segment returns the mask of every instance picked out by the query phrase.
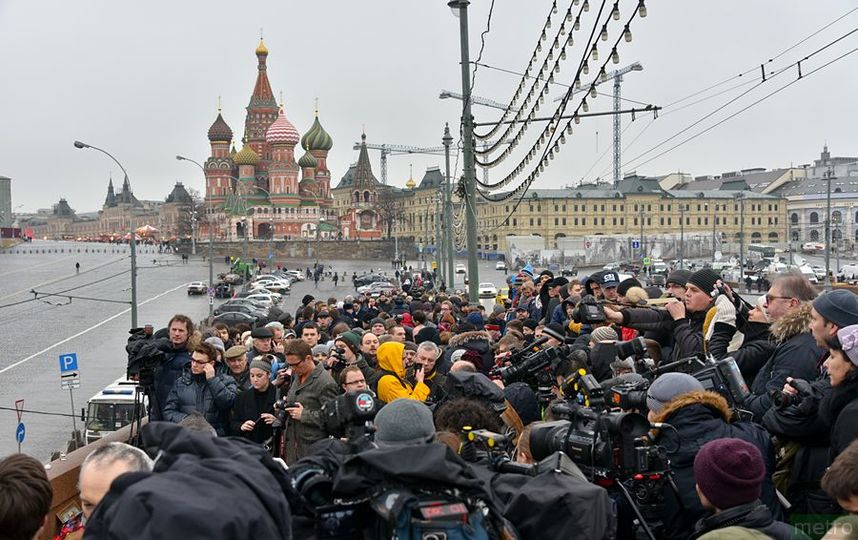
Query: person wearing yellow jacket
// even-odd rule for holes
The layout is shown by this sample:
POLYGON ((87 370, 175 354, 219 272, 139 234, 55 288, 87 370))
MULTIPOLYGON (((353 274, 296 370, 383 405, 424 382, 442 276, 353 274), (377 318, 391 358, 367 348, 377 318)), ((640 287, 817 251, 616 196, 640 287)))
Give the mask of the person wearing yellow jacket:
POLYGON ((416 383, 412 385, 406 378, 406 371, 403 361, 404 344, 396 341, 390 341, 378 346, 377 353, 378 367, 384 374, 379 380, 377 390, 378 397, 387 404, 399 398, 405 398, 417 400, 422 402, 426 400, 430 393, 430 388, 423 382, 425 374, 422 367, 415 372, 416 383))

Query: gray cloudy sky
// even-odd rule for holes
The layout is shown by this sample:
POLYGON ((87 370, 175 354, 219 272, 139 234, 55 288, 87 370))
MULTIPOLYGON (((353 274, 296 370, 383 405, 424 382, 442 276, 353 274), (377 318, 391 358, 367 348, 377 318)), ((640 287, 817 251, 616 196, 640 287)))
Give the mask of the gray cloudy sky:
MULTIPOLYGON (((185 1, 118 2, 110 0, 0 0, 0 73, 4 74, 0 104, 0 175, 13 177, 13 201, 27 211, 47 207, 64 196, 79 213, 101 208, 110 171, 120 184, 121 172, 105 155, 71 146, 76 138, 111 151, 126 167, 137 197, 162 200, 176 180, 202 190, 203 178, 194 166, 173 159, 178 152, 202 161, 210 154, 205 132, 216 116, 217 96, 222 96, 225 119, 239 136, 256 74, 255 49, 262 26, 269 55, 269 76, 274 92, 284 91, 287 116, 303 135, 312 123, 314 97, 320 99, 321 121, 335 142, 328 164, 336 181, 358 155, 351 148, 365 124, 369 142, 439 146, 445 121, 458 128, 460 102, 437 99, 441 88, 460 91, 458 24, 443 0, 185 1)), ((794 68, 766 83, 732 105, 644 158, 633 159, 745 90, 746 86, 683 109, 679 107, 737 85, 757 72, 664 110, 658 121, 641 116, 624 132, 624 171, 655 175, 679 170, 699 175, 751 167, 777 167, 811 162, 826 141, 835 155, 858 155, 856 80, 858 52, 801 81, 693 141, 647 163, 643 161, 794 79, 794 68)), ((855 0, 723 0, 719 1, 649 0, 647 18, 632 23, 633 41, 620 47, 621 67, 637 59, 645 70, 625 77, 623 97, 664 106, 756 66, 856 7, 855 0)), ((549 0, 497 0, 483 58, 485 63, 521 72, 526 65, 551 4, 549 0)), ((547 188, 610 175, 611 119, 585 119, 535 187, 547 188)), ((778 59, 770 65, 781 68, 858 26, 858 10, 778 59)), ((514 76, 480 67, 474 94, 507 102, 519 80, 514 76)), ((441 157, 409 155, 390 158, 390 183, 403 186, 412 163, 417 181, 427 166, 444 164, 441 157)), ((491 0, 471 0, 471 52, 475 58, 491 0)), ((858 32, 804 63, 804 73, 858 46, 858 32)), ((529 146, 521 144, 514 156, 492 172, 494 179, 512 169, 529 146)), ((581 47, 575 46, 557 81, 568 81, 581 47)), ((478 122, 496 119, 500 111, 475 107, 478 122)), ((611 98, 591 100, 591 110, 609 110, 611 98)), ((624 18, 636 0, 620 0, 624 18)), ((373 168, 378 175, 378 152, 372 152, 373 168)), ((571 0, 557 1, 562 14, 571 0)), ((548 100, 540 113, 552 113, 548 100)), ((595 17, 592 9, 581 30, 595 17)))

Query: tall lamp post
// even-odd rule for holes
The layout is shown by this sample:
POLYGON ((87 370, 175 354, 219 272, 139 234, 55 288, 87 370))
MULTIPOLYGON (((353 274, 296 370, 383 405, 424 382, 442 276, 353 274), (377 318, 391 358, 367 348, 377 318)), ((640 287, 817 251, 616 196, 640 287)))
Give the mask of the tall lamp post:
MULTIPOLYGON (((208 254, 209 266, 209 288, 214 288, 213 269, 213 230, 212 219, 213 211, 211 204, 207 186, 206 186, 207 215, 209 250, 208 254)), ((205 169, 199 162, 181 155, 176 155, 176 159, 180 161, 186 161, 194 164, 202 171, 205 179, 205 169)), ((210 299, 209 306, 209 318, 213 317, 213 300, 210 299)))
POLYGON ((453 237, 454 231, 452 215, 451 192, 450 157, 450 149, 453 139, 450 133, 449 126, 445 125, 444 136, 443 134, 442 142, 445 149, 445 174, 444 207, 443 214, 445 222, 444 249, 446 254, 445 258, 446 266, 446 284, 449 290, 454 288, 454 264, 455 254, 453 248, 453 237))
POLYGON ((831 238, 831 182, 834 176, 834 172, 830 167, 823 175, 826 180, 827 185, 826 198, 826 214, 824 230, 825 238, 825 264, 826 278, 825 285, 827 289, 831 289, 832 284, 830 266, 831 238))
MULTIPOLYGON (((132 225, 130 228, 129 241, 131 260, 131 328, 138 328, 137 284, 136 243, 135 232, 132 225)), ((128 175, 124 167, 115 157, 105 150, 79 141, 74 141, 74 146, 79 149, 89 148, 100 152, 111 158, 120 168, 123 172, 126 180, 128 175)))
POLYGON ((475 168, 473 122, 471 111, 471 64, 469 56, 468 21, 467 9, 469 4, 469 0, 449 0, 448 5, 459 19, 460 27, 461 69, 463 104, 462 120, 463 124, 463 143, 466 231, 466 235, 468 255, 468 290, 469 300, 473 302, 478 300, 479 271, 477 257, 477 237, 475 168))
POLYGON ((739 209, 740 215, 739 214, 740 228, 739 236, 740 244, 739 252, 740 268, 740 286, 744 279, 745 258, 744 241, 744 205, 745 193, 740 191, 736 193, 735 197, 739 205, 739 209))

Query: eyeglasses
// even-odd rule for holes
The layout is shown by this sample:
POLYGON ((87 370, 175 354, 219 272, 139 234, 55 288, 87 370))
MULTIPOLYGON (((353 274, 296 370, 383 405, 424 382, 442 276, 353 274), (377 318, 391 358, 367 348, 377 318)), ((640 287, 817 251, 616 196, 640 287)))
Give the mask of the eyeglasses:
POLYGON ((765 295, 765 300, 766 304, 770 304, 773 300, 778 299, 791 299, 794 297, 782 296, 776 296, 768 294, 765 295))
POLYGON ((208 364, 214 362, 212 361, 201 361, 194 358, 193 359, 192 357, 191 362, 198 365, 203 365, 208 364))

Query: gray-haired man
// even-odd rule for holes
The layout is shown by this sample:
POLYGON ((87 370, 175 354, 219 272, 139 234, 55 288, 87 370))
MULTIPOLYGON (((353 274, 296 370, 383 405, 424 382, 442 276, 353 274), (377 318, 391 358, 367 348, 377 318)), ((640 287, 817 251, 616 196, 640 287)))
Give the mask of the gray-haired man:
POLYGON ((140 471, 152 471, 152 461, 142 450, 124 443, 112 442, 96 449, 85 458, 81 466, 79 477, 80 495, 84 517, 89 518, 93 511, 109 490, 112 483, 117 477, 125 473, 140 471))

